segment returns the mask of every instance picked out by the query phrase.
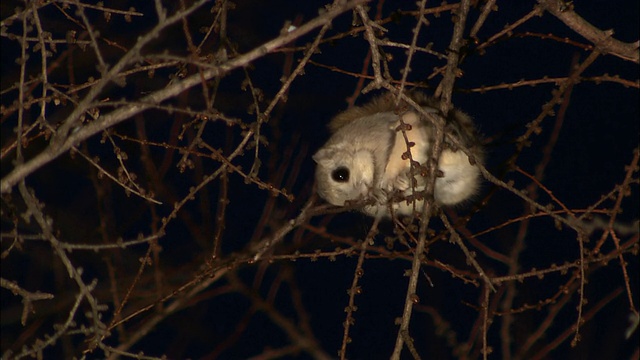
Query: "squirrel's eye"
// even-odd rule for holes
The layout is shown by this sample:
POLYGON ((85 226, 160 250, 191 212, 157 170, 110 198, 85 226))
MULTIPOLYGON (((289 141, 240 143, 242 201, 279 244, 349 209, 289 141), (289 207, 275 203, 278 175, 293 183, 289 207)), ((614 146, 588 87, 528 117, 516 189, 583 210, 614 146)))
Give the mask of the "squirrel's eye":
POLYGON ((350 176, 349 170, 345 167, 340 167, 336 169, 331 173, 331 175, 332 179, 337 182, 347 182, 349 179, 349 174, 350 176))

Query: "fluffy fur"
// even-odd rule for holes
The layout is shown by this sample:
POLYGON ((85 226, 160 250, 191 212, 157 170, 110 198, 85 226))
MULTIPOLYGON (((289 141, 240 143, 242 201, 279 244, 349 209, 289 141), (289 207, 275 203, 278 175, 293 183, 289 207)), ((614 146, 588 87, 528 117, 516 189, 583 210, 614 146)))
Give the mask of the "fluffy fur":
MULTIPOLYGON (((435 130, 429 120, 425 119, 407 104, 403 103, 396 109, 393 96, 388 94, 376 98, 363 106, 353 107, 339 114, 330 122, 329 127, 333 134, 327 143, 312 157, 317 164, 316 177, 319 195, 333 205, 342 206, 348 201, 368 200, 374 204, 363 206, 362 211, 371 216, 389 216, 389 196, 398 192, 404 197, 412 195, 414 191, 410 174, 410 162, 406 155, 407 145, 402 131, 396 131, 401 120, 412 127, 405 132, 409 142, 416 144, 410 148, 412 159, 424 166, 430 155, 435 130)), ((447 141, 437 164, 443 176, 436 179, 434 197, 439 203, 445 205, 454 205, 464 201, 476 193, 480 182, 479 173, 476 163, 482 163, 483 158, 475 129, 471 120, 466 114, 454 109, 446 118, 445 131, 453 135, 473 156, 473 160, 447 141)), ((414 92, 409 96, 428 113, 438 113, 439 102, 419 92, 414 92)), ((396 214, 409 215, 423 207, 421 201, 400 201, 391 204, 396 214)), ((415 192, 424 190, 425 178, 416 174, 415 181, 415 192)))

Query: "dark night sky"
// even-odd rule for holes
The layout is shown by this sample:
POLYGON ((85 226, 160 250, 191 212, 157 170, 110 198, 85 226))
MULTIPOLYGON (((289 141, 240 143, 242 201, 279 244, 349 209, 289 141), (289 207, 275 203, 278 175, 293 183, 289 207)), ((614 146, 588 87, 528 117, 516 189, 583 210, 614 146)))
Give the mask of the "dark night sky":
MULTIPOLYGON (((514 142, 552 96, 553 83, 478 93, 474 88, 548 77, 567 77, 574 55, 582 62, 590 52, 562 43, 523 35, 526 31, 566 37, 583 44, 589 43, 548 13, 518 28, 513 37, 499 41, 482 54, 469 46, 453 96, 453 104, 471 115, 487 141, 487 170, 522 190, 530 180, 512 171, 505 174, 505 161, 514 153, 514 142)), ((585 209, 621 183, 639 141, 638 88, 627 88, 618 83, 582 81, 573 88, 570 104, 542 182, 570 209, 585 209)), ((261 178, 266 181, 275 175, 267 165, 270 159, 283 162, 287 151, 304 158, 289 191, 297 197, 292 205, 281 199, 275 205, 283 221, 295 216, 310 194, 315 169, 311 156, 328 138, 327 122, 347 105, 346 100, 356 90, 356 77, 310 64, 291 86, 287 101, 272 113, 278 127, 264 126, 264 133, 273 145, 263 148, 261 178)), ((113 232, 126 239, 151 232, 148 206, 123 194, 121 188, 111 185, 109 204, 99 204, 89 174, 91 168, 66 155, 35 172, 27 181, 51 214, 63 237, 77 241, 96 236, 100 206, 114 208, 113 232)), ((208 358, 216 345, 234 331, 252 303, 244 296, 233 293, 198 302, 168 318, 131 350, 153 355, 167 354, 171 358, 208 358)), ((356 324, 351 331, 353 342, 348 348, 349 359, 385 359, 392 351, 397 331, 394 319, 401 314, 407 281, 402 272, 410 265, 406 260, 367 259, 357 302, 356 324)), ((287 266, 293 271, 317 339, 325 350, 334 356, 342 343, 344 312, 357 258, 353 256, 332 260, 276 262, 264 272, 265 279, 258 291, 265 296, 278 271, 287 266)), ((229 15, 229 36, 241 54, 277 36, 285 21, 301 16, 305 22, 316 16, 320 1, 239 1, 229 15)), ((464 303, 479 304, 479 291, 434 267, 425 267, 418 290, 422 305, 434 307, 448 321, 462 343, 468 339, 477 311, 464 303)), ((593 319, 594 326, 586 327, 579 347, 572 350, 566 340, 551 357, 569 359, 628 358, 638 347, 637 339, 625 342, 619 338, 629 311, 625 292, 593 319)), ((175 219, 162 240, 162 263, 171 274, 172 284, 182 284, 208 251, 195 238, 210 239, 214 225, 200 209, 202 198, 184 207, 193 222, 203 223, 201 235, 190 232, 184 219, 175 219)), ((222 250, 226 254, 244 249, 254 233, 269 194, 232 173, 229 191, 230 202, 222 250)), ((576 260, 579 249, 570 229, 557 230, 551 219, 532 220, 521 260, 521 271, 576 260)), ((638 40, 639 5, 637 0, 611 1, 575 1, 576 11, 600 29, 613 29, 615 38, 628 42, 638 40)), ((476 201, 452 211, 462 216, 474 212, 480 200, 487 200, 466 226, 472 232, 482 231, 523 214, 522 200, 486 182, 476 201)), ((237 344, 222 352, 221 359, 239 359, 254 356, 266 348, 287 345, 286 335, 260 312, 250 319, 237 344)), ((369 46, 360 34, 323 44, 312 61, 358 74, 369 46)), ((239 87, 245 76, 239 68, 223 78, 215 108, 251 123, 256 118, 245 111, 251 97, 239 87)), ((48 263, 33 265, 34 260, 24 256, 2 259, 2 277, 23 281, 40 289, 54 291, 48 263), (28 265, 41 269, 25 275, 21 270, 28 265)), ((419 352, 432 359, 454 358, 443 340, 435 337, 431 317, 419 312, 412 320, 411 332, 419 352)), ((284 53, 276 53, 257 60, 248 71, 255 86, 263 90, 268 101, 280 90, 284 53)), ((478 33, 481 41, 531 11, 533 1, 498 1, 499 9, 478 33)), ((599 57, 582 77, 613 75, 638 83, 638 64, 607 55, 599 57)), ((372 220, 357 212, 336 214, 327 225, 327 233, 359 239, 365 237, 372 220)), ((594 272, 585 293, 593 303, 623 284, 618 265, 594 272)), ((553 128, 554 118, 547 117, 542 123, 542 131, 515 161, 518 167, 533 174, 553 128)), ((565 279, 555 274, 520 286, 517 299, 532 303, 551 296, 565 279)), ((430 26, 422 30, 421 39, 443 52, 452 36, 449 14, 436 18, 429 16, 430 26)), ((279 252, 331 251, 338 245, 306 231, 300 240, 289 235, 279 252)), ((426 80, 436 66, 443 66, 445 62, 419 53, 414 60, 410 80, 425 83, 430 94, 442 77, 426 80)), ((152 79, 132 77, 125 88, 112 87, 107 94, 128 97, 160 86, 173 69, 152 79)), ((149 139, 165 142, 173 121, 166 113, 151 111, 144 113, 149 139)), ((507 254, 517 233, 517 223, 477 238, 488 247, 507 254)), ((459 248, 445 240, 430 247, 429 258, 464 267, 465 260, 459 248)), ((177 152, 163 181, 183 197, 198 182, 176 170, 177 152)), ((15 80, 15 44, 2 37, 2 90, 15 80)), ((236 145, 240 138, 239 132, 214 123, 202 137, 213 146, 225 149, 231 137, 236 145)), ((150 52, 186 53, 180 30, 175 28, 157 40, 150 52)), ((388 39, 409 44, 414 18, 402 16, 398 22, 386 24, 388 39)), ((575 296, 546 335, 552 340, 575 321, 575 296)), ((73 252, 88 274, 106 278, 100 255, 73 252)), ((618 219, 627 224, 639 218, 637 182, 618 219)), ((102 145, 97 135, 86 144, 92 155, 104 157, 103 166, 117 166, 110 149, 102 145)), ((513 327, 514 334, 536 328, 545 311, 525 313, 513 327)), ((285 316, 296 317, 288 290, 284 285, 275 302, 285 316)), ((346 14, 334 21, 329 37, 351 28, 352 15, 346 14)), ((394 57, 390 71, 397 79, 405 58, 404 50, 388 50, 394 57)), ((250 287, 261 267, 252 264, 237 272, 250 287)), ((413 10, 413 2, 386 1, 383 8, 383 18, 399 7, 413 10)), ((219 188, 215 182, 200 194, 215 209, 219 188)), ((167 103, 177 106, 203 106, 195 90, 184 103, 175 98, 167 103)), ((498 275, 504 275, 508 268, 485 257, 482 262, 498 275)), ((383 223, 375 242, 380 245, 393 230, 391 223, 383 223)), ((192 25, 211 22, 209 11, 193 15, 192 25)), ((117 126, 119 132, 135 136, 134 120, 117 126)), ((252 163, 252 152, 234 161, 248 171, 252 163)), ((150 153, 160 168, 166 149, 157 147, 150 153)), ((1 302, 16 306, 20 299, 3 290, 1 302)), ((163 198, 165 204, 156 209, 160 217, 170 214, 173 204, 163 198)), ((121 144, 133 158, 139 156, 137 144, 121 144)), ((123 258, 136 260, 147 248, 135 248, 123 258)), ((22 333, 24 328, 3 322, 3 331, 22 333)), ((8 133, 16 120, 3 117, 2 131, 8 133)), ((634 270, 631 281, 637 307, 638 277, 634 270)), ((131 267, 121 269, 124 276, 137 271, 138 262, 130 261, 131 267)), ((298 47, 312 41, 316 31, 295 42, 298 47)), ((489 343, 500 344, 498 330, 489 333, 489 343)), ((10 160, 2 160, 2 176, 11 170, 10 160)), ((310 220, 311 225, 326 225, 323 215, 310 220)), ((116 38, 123 43, 136 39, 120 32, 116 38)), ((137 23, 140 27, 152 26, 154 19, 145 18, 137 23)), ((631 270, 638 269, 637 254, 629 259, 631 270)), ((379 91, 359 96, 359 105, 379 91)), ((433 230, 442 231, 441 223, 433 221, 433 230)), ((294 171, 292 164, 283 171, 287 176, 294 171)), ((3 334, 2 347, 12 346, 3 334)), ((551 200, 544 194, 540 200, 544 205, 551 200)), ((493 358, 502 358, 498 345, 493 358)), ((9 224, 3 214, 3 233, 9 224)), ((294 65, 303 55, 296 51, 294 65)), ((475 20, 479 9, 471 9, 475 20)), ((145 173, 138 162, 136 171, 145 173)))

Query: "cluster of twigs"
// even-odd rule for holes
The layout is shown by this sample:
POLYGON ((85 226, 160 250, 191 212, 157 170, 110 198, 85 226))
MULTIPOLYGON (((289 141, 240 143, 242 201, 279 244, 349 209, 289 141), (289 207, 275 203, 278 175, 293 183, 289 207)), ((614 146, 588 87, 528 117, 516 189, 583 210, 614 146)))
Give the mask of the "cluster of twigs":
MULTIPOLYGON (((370 297, 392 297, 399 306, 384 310, 398 312, 385 337, 392 344, 382 358, 429 358, 436 340, 453 358, 546 358, 566 345, 581 346, 581 336, 612 303, 623 306, 631 322, 619 324, 620 315, 609 318, 620 327, 618 349, 629 347, 637 360, 638 342, 629 339, 638 323, 638 147, 625 148, 625 167, 607 176, 607 190, 587 195, 590 205, 578 207, 573 199, 559 197, 545 181, 575 89, 606 83, 637 95, 639 81, 624 74, 588 74, 600 58, 638 67, 638 42, 626 43, 585 20, 570 4, 559 0, 531 1, 529 11, 509 20, 501 16, 498 1, 431 4, 423 0, 389 12, 386 1, 335 0, 307 17, 284 22, 270 41, 240 38, 251 24, 234 16, 248 10, 228 1, 181 1, 168 5, 158 0, 129 8, 72 1, 26 1, 13 10, 2 4, 2 181, 2 358, 49 357, 77 358, 248 357, 263 359, 305 355, 318 359, 364 357, 360 307, 370 297), (313 143, 285 121, 292 102, 306 102, 313 92, 294 94, 293 87, 314 72, 333 73, 355 89, 347 101, 352 106, 360 94, 383 89, 410 103, 405 90, 416 87, 432 88, 447 114, 454 93, 480 94, 547 86, 547 95, 538 113, 519 123, 508 155, 500 165, 481 167, 487 191, 464 210, 440 209, 430 200, 436 175, 431 173, 421 214, 413 219, 392 219, 391 224, 366 220, 322 204, 313 193, 309 151, 313 143), (531 75, 531 79, 506 79, 465 89, 457 85, 460 78, 473 78, 464 65, 504 44, 526 40, 555 43, 580 53, 565 76, 531 75), (340 289, 339 312, 329 304, 310 305, 307 295, 319 280, 296 270, 301 263, 331 272, 337 265, 350 267, 343 280, 322 282, 340 289), (371 293, 363 283, 376 258, 407 270, 390 281, 403 284, 402 293, 371 293), (317 54, 343 42, 356 42, 366 50, 356 57, 363 69, 357 72, 340 62, 317 60, 317 54), (559 20, 572 37, 526 30, 536 19, 559 20), (473 295, 462 298, 446 295, 434 272, 473 295), (497 197, 506 197, 512 206, 506 218, 492 215, 497 197), (438 298, 474 314, 456 322, 438 298), (368 226, 352 233, 334 224, 346 216, 368 226), (563 255, 531 256, 526 248, 567 249, 563 255), (607 271, 612 285, 594 293, 599 273, 607 271), (388 28, 398 25, 410 28, 410 36, 394 37, 388 28), (434 70, 424 78, 411 76, 426 61, 434 70), (282 69, 276 85, 269 78, 274 58, 282 69), (320 320, 311 313, 341 319, 318 330, 320 320), (533 167, 521 159, 532 152, 540 156, 533 167), (544 227, 547 238, 535 238, 531 227, 544 227), (436 39, 433 21, 448 20, 436 39), (622 217, 622 207, 637 218, 622 217), (345 30, 336 24, 351 19, 345 30), (255 341, 256 330, 266 337, 255 341)), ((439 154, 444 136, 439 124, 434 153, 439 154)), ((603 153, 615 146, 602 140, 598 145, 603 153)))

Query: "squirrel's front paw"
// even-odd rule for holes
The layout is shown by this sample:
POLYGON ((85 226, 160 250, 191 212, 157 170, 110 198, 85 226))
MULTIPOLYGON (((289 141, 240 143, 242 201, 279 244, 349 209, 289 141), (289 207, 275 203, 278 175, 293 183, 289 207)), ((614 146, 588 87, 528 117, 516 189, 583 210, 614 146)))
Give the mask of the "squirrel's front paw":
POLYGON ((379 188, 377 189, 373 189, 370 193, 370 197, 374 199, 375 199, 376 203, 381 204, 386 204, 389 200, 389 196, 390 192, 385 189, 379 188))

